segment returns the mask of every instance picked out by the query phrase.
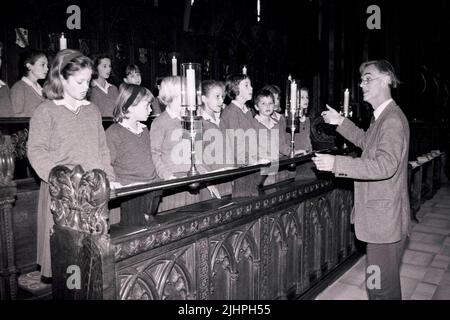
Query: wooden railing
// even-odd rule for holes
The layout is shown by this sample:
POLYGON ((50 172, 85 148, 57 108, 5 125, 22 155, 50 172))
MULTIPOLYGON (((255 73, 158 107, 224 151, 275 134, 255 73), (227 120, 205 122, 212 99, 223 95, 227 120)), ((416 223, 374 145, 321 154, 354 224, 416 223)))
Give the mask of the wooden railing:
MULTIPOLYGON (((262 164, 233 170, 121 189, 111 192, 104 172, 96 170, 84 173, 79 167, 72 170, 62 167, 53 168, 50 179, 53 213, 56 224, 51 238, 54 298, 59 299, 281 299, 298 297, 320 281, 355 252, 354 240, 350 225, 350 213, 353 204, 351 186, 341 186, 329 178, 298 180, 293 178, 263 187, 260 171, 262 164), (228 198, 205 201, 157 214, 151 220, 143 218, 144 214, 152 213, 149 207, 122 211, 122 217, 133 216, 125 219, 127 223, 108 226, 108 199, 130 196, 145 197, 150 193, 166 188, 188 186, 198 182, 212 182, 220 178, 234 179, 232 196, 228 198), (79 287, 75 279, 78 274, 79 287)), ((309 155, 291 160, 287 159, 280 162, 281 170, 293 162, 299 167, 310 167, 309 155)))
POLYGON ((441 178, 445 176, 444 168, 446 161, 446 154, 437 150, 420 156, 415 160, 409 162, 408 179, 412 219, 418 221, 416 215, 419 210, 422 203, 432 198, 441 185, 441 178))

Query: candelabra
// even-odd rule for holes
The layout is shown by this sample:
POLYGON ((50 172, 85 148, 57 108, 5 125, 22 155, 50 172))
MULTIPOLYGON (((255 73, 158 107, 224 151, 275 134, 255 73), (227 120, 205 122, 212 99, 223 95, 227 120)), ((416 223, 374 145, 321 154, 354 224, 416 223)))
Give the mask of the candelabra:
MULTIPOLYGON (((290 146, 290 156, 292 159, 295 155, 295 133, 299 133, 300 121, 300 115, 305 122, 304 111, 300 106, 300 86, 298 81, 289 76, 286 85, 286 105, 285 114, 287 123, 286 128, 287 132, 289 132, 291 137, 290 146)), ((295 167, 295 164, 290 165, 295 167)))
POLYGON ((183 138, 190 140, 190 155, 191 165, 190 169, 187 173, 188 176, 193 176, 199 174, 195 164, 196 160, 195 153, 195 142, 202 139, 202 117, 197 115, 197 109, 201 104, 201 66, 197 63, 183 63, 181 66, 181 93, 183 114, 182 116, 183 138))

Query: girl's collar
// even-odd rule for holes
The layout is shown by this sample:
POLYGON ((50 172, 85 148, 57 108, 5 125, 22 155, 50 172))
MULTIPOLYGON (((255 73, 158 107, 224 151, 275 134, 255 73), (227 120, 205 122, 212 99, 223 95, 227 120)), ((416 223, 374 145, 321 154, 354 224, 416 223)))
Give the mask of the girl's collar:
POLYGON ((92 79, 92 83, 94 87, 98 87, 101 90, 106 94, 108 94, 108 88, 113 85, 111 84, 106 80, 105 81, 105 85, 104 87, 102 86, 94 79, 93 81, 92 79))
POLYGON ((141 134, 146 126, 146 125, 142 124, 144 123, 138 122, 137 125, 137 129, 132 127, 128 125, 122 121, 123 122, 119 122, 119 126, 120 124, 121 126, 129 131, 134 134, 139 135, 141 134))
POLYGON ((34 83, 27 77, 24 76, 20 79, 32 88, 38 95, 42 97, 43 95, 43 90, 39 83, 38 82, 34 83))
POLYGON ((276 125, 276 121, 271 117, 264 117, 258 114, 255 117, 256 120, 267 128, 270 129, 271 129, 276 125), (267 120, 269 120, 270 125, 267 125, 267 120))
POLYGON ((204 120, 209 121, 219 126, 220 120, 220 113, 216 114, 215 115, 217 116, 213 117, 202 108, 199 109, 199 114, 204 120))
POLYGON ((81 108, 80 107, 85 105, 89 105, 90 103, 89 101, 85 100, 76 100, 75 103, 75 108, 69 104, 65 98, 62 99, 54 100, 53 101, 54 103, 59 106, 63 106, 65 107, 72 112, 76 114, 78 114, 81 108))

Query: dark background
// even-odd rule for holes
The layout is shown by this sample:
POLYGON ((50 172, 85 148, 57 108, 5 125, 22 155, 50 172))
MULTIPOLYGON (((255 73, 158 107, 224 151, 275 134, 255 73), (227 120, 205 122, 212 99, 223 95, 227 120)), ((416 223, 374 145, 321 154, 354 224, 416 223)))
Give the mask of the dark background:
POLYGON ((276 83, 284 89, 287 76, 291 74, 311 90, 310 115, 314 120, 327 103, 338 108, 342 102, 344 88, 350 88, 355 121, 364 124, 370 119, 371 107, 363 102, 358 83, 359 78, 358 67, 365 60, 388 59, 394 66, 402 83, 392 94, 411 122, 412 127, 435 128, 426 148, 448 148, 450 49, 450 1, 442 0, 395 1, 339 0, 261 0, 261 20, 257 23, 256 0, 195 0, 191 7, 189 0, 87 0, 75 1, 37 0, 22 0, 13 2, 1 9, 0 38, 4 45, 1 78, 11 85, 20 78, 18 70, 18 55, 25 50, 15 44, 16 36, 14 29, 20 27, 28 29, 30 47, 47 51, 51 58, 58 48, 58 38, 61 31, 67 35, 69 48, 80 49, 79 39, 83 39, 88 45, 86 53, 90 55, 103 50, 114 56, 112 82, 120 83, 126 63, 135 63, 141 67, 144 85, 153 89, 157 78, 170 74, 170 60, 174 52, 180 62, 197 62, 203 65, 203 79, 224 79, 227 74, 240 71, 243 65, 247 66, 255 91, 267 83, 276 83), (67 30, 67 6, 77 4, 81 10, 81 30, 67 30), (366 12, 368 5, 378 5, 381 10, 381 30, 369 30, 365 24, 370 15, 366 12), (139 61, 139 47, 147 50, 146 61, 139 61))

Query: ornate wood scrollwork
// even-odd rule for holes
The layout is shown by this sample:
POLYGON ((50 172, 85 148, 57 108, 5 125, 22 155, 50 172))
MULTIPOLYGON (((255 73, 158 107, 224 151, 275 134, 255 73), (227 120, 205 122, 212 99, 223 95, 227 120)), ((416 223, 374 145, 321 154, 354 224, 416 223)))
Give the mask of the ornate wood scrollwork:
POLYGON ((11 135, 11 142, 13 146, 14 154, 15 158, 21 159, 26 158, 27 153, 27 149, 28 133, 29 135, 28 129, 23 129, 11 135))
POLYGON ((13 186, 16 184, 12 180, 13 178, 15 165, 14 164, 14 148, 12 144, 9 136, 5 136, 0 134, 0 186, 13 186))
POLYGON ((89 234, 107 235, 109 228, 109 221, 108 204, 110 189, 106 175, 102 170, 96 169, 85 172, 79 165, 72 169, 72 170, 65 166, 57 166, 51 170, 49 181, 51 200, 51 210, 55 224, 89 234))

